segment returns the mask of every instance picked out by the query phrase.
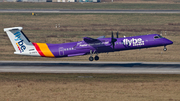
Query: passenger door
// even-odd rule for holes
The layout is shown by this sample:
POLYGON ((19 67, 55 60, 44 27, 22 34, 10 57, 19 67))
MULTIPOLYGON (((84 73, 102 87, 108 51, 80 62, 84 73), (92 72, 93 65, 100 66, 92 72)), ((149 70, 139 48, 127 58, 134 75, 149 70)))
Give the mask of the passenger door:
POLYGON ((64 56, 64 49, 65 48, 61 47, 59 49, 59 56, 64 56))

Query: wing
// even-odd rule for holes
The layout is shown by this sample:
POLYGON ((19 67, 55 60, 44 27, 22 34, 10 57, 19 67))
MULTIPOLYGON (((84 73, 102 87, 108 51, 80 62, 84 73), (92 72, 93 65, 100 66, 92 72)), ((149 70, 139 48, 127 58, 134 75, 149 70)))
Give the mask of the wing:
POLYGON ((87 43, 93 43, 100 42, 100 40, 91 38, 89 37, 84 37, 83 40, 87 43))
POLYGON ((83 40, 85 41, 78 42, 76 46, 73 47, 77 49, 89 48, 94 47, 94 48, 101 47, 106 47, 111 45, 107 40, 105 43, 105 40, 94 39, 89 37, 84 37, 83 40))

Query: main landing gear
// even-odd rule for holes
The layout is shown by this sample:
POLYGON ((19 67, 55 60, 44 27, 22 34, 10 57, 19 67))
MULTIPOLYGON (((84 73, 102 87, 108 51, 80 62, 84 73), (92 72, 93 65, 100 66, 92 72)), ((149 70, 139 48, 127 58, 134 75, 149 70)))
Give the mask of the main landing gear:
POLYGON ((163 50, 166 51, 167 51, 167 49, 165 45, 163 50))
POLYGON ((89 58, 89 61, 97 60, 95 61, 99 60, 99 56, 95 56, 94 59, 91 55, 89 58))
POLYGON ((92 50, 90 50, 90 55, 92 56, 89 57, 89 61, 97 60, 95 61, 99 60, 99 57, 97 53, 96 54, 96 55, 93 59, 93 54, 95 54, 95 50, 96 51, 95 49, 93 53, 92 50))

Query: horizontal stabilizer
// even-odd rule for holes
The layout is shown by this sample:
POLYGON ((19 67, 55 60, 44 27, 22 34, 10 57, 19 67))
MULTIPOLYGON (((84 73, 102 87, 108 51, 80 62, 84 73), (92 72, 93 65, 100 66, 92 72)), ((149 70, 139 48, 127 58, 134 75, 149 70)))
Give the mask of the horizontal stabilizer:
POLYGON ((10 28, 4 28, 4 32, 10 31, 13 30, 22 30, 24 28, 20 27, 14 27, 10 28))

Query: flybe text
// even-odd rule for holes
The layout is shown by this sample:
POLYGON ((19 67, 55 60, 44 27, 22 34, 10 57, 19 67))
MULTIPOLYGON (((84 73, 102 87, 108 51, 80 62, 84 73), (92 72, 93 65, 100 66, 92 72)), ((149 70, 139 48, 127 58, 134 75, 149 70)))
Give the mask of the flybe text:
POLYGON ((15 41, 21 41, 21 37, 20 39, 21 33, 20 32, 16 32, 15 34, 14 32, 15 37, 15 41))
POLYGON ((140 38, 137 39, 133 38, 132 39, 128 40, 130 39, 124 39, 123 41, 124 45, 135 46, 139 46, 144 45, 144 41, 140 38))
POLYGON ((21 33, 20 32, 16 32, 15 34, 14 32, 15 38, 14 40, 19 42, 16 43, 16 44, 20 52, 25 52, 23 51, 27 48, 26 47, 24 44, 22 39, 21 38, 21 33))

